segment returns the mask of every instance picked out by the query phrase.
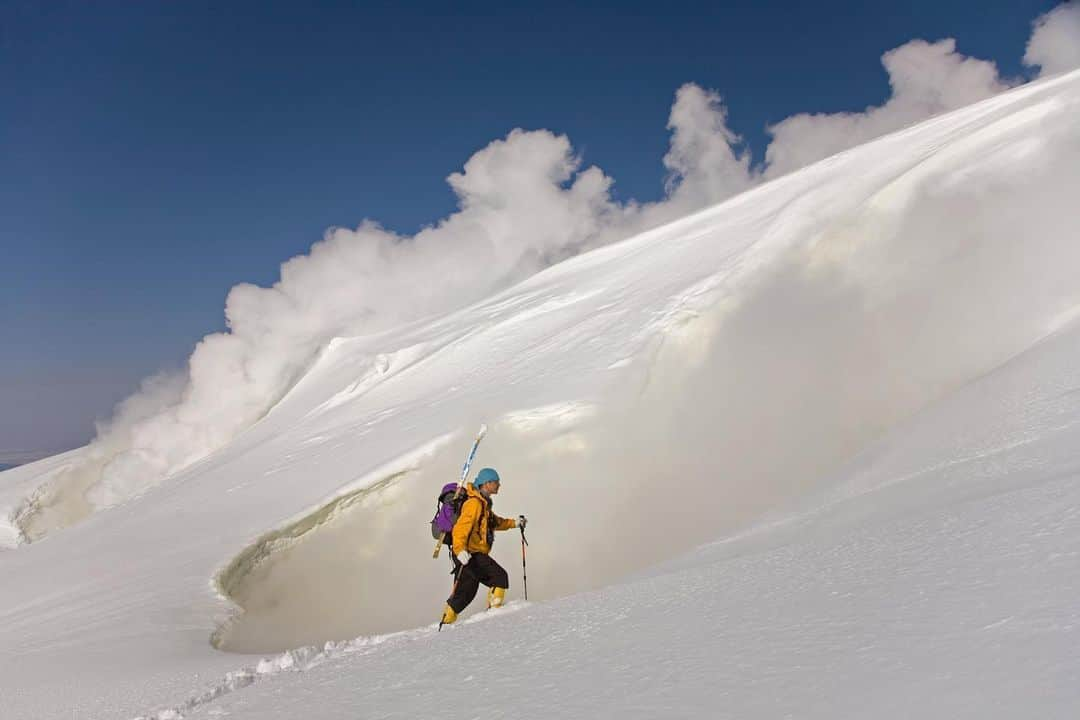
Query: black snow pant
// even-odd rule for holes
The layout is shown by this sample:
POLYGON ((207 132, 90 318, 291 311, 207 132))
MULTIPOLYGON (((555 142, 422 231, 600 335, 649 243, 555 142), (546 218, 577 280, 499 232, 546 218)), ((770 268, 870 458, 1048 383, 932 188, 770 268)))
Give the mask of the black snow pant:
POLYGON ((489 587, 507 589, 509 585, 507 572, 495 561, 488 554, 472 554, 468 563, 464 565, 459 573, 454 589, 447 603, 456 613, 461 613, 473 600, 481 583, 489 587))

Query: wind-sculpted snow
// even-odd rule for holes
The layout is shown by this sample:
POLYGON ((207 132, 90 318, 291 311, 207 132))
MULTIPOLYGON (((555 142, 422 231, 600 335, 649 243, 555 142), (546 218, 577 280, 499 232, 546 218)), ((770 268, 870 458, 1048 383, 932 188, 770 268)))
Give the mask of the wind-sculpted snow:
POLYGON ((816 505, 747 533, 704 546, 640 577, 559 601, 508 606, 525 614, 483 613, 437 635, 433 625, 402 632, 309 646, 262 659, 176 705, 145 718, 230 716, 263 720, 295 717, 316 706, 321 718, 352 717, 359 706, 392 717, 465 717, 700 716, 721 705, 729 715, 751 717, 786 712, 809 719, 868 714, 877 717, 1071 717, 1080 698, 1074 677, 1080 612, 1074 600, 1080 581, 1074 565, 1080 554, 1080 462, 1075 451, 1080 434, 1080 326, 1075 323, 903 424, 836 474, 841 481, 816 505), (266 692, 229 693, 257 682, 265 683, 266 692), (461 667, 461 672, 431 672, 431 667, 461 667))
POLYGON ((1076 472, 1065 478, 1028 476, 1014 491, 892 517, 880 513, 846 532, 806 532, 790 543, 729 552, 714 548, 687 556, 678 565, 636 581, 533 606, 515 615, 381 647, 377 653, 364 646, 296 671, 264 675, 265 682, 193 709, 191 720, 226 716, 239 719, 282 720, 315 714, 328 720, 352 718, 365 712, 391 718, 430 717, 550 718, 555 717, 792 717, 827 720, 839 717, 1000 719, 1033 716, 1063 720, 1073 717, 1080 695, 1075 679, 1079 616, 1074 599, 1080 585, 1075 567, 1080 545, 1076 472))
POLYGON ((51 481, 79 462, 84 451, 80 449, 59 454, 46 459, 13 468, 5 472, 0 483, 0 550, 18 547, 29 540, 25 532, 26 518, 37 514, 51 481))
MULTIPOLYGON (((534 591, 538 600, 600 586, 710 539, 741 530, 771 509, 816 491, 820 479, 905 417, 1028 348, 1049 333, 1058 317, 1079 303, 1074 269, 1080 266, 1073 195, 1080 184, 1080 131, 1073 119, 1080 108, 1077 96, 1054 94, 1015 111, 987 112, 978 123, 962 122, 963 135, 873 171, 879 179, 854 188, 849 182, 823 182, 770 210, 766 220, 739 211, 762 200, 752 194, 715 211, 735 224, 709 236, 719 243, 755 224, 756 244, 725 259, 718 272, 683 289, 651 312, 649 324, 634 333, 647 347, 638 360, 593 390, 594 414, 516 427, 497 419, 480 455, 508 478, 496 507, 511 516, 527 508, 538 529, 552 523, 572 530, 549 537, 533 555, 538 574, 549 579, 534 591)), ((429 573, 397 574, 401 554, 422 558, 429 539, 415 519, 433 513, 433 493, 460 463, 461 442, 446 445, 413 472, 394 481, 394 501, 333 515, 334 523, 313 522, 302 542, 286 543, 246 574, 232 573, 243 614, 220 645, 235 650, 266 651, 359 634, 396 631, 422 623, 432 613, 430 598, 446 594, 445 562, 429 573), (390 577, 396 592, 384 591, 390 577)), ((616 326, 630 292, 579 287, 560 302, 540 294, 473 340, 478 348, 529 329, 541 345, 527 345, 529 357, 574 345, 574 328, 586 321, 574 305, 593 303, 586 327, 616 326)), ((865 149, 887 157, 902 136, 865 149)), ((702 236, 687 228, 675 243, 702 236)), ((510 557, 516 539, 499 540, 510 557)), ((707 223, 702 215, 686 224, 707 223)))
MULTIPOLYGON (((431 560, 428 527, 437 487, 458 474, 467 438, 482 419, 492 426, 477 463, 498 467, 505 479, 497 510, 530 516, 529 597, 539 601, 525 612, 551 656, 573 641, 597 653, 602 666, 628 670, 597 677, 619 697, 637 697, 654 710, 676 700, 678 673, 642 675, 647 659, 629 661, 610 609, 633 619, 654 658, 676 662, 645 618, 655 618, 704 678, 728 667, 719 648, 737 608, 768 644, 745 643, 751 677, 791 679, 781 652, 784 626, 814 641, 814 612, 827 614, 835 642, 810 642, 794 656, 805 664, 823 646, 839 678, 862 667, 857 647, 939 638, 945 626, 917 599, 941 578, 962 577, 961 592, 940 595, 952 608, 976 601, 984 590, 1002 599, 943 647, 959 663, 981 654, 981 629, 1012 615, 1026 628, 1064 628, 1069 607, 1052 582, 1065 560, 1037 562, 1051 545, 1071 548, 1071 404, 1054 415, 992 425, 1000 441, 958 446, 955 427, 981 428, 1010 406, 976 405, 949 423, 933 424, 934 412, 1010 363, 1050 347, 1076 349, 1044 340, 1055 329, 1068 334, 1080 300, 1077 287, 1080 166, 1080 73, 1025 86, 842 154, 664 226, 568 260, 465 308, 427 320, 327 343, 268 414, 225 446, 130 501, 0 558, 0 678, 20 691, 4 702, 12 717, 127 717, 180 702, 252 660, 210 646, 266 652, 428 625, 447 593, 447 565, 431 560), (883 639, 844 630, 844 613, 828 605, 812 579, 839 569, 868 583, 838 583, 837 592, 866 593, 850 610, 888 621, 890 579, 865 574, 876 567, 919 568, 906 611, 883 639), (701 544, 739 535, 765 545, 781 536, 806 540, 763 559, 697 568, 650 585, 616 584, 701 544), (891 514, 927 511, 920 498, 974 499, 978 492, 933 494, 939 480, 971 489, 999 470, 987 501, 952 535, 891 514), (1016 541, 1026 513, 1048 534, 1011 555, 1002 577, 1035 582, 1050 614, 1025 612, 1022 596, 979 581, 996 566, 978 548, 1016 541), (811 521, 754 537, 752 528, 786 508, 853 499, 843 522, 811 521), (915 437, 909 423, 928 423, 942 446, 912 441, 909 465, 891 459, 885 478, 860 465, 915 437), (1010 516, 992 493, 1018 489, 1020 516, 1010 516), (591 635, 551 626, 562 607, 591 635), (687 620, 709 592, 705 632, 687 620), (742 594, 721 592, 730 577, 745 579, 742 594), (933 563, 936 542, 950 549, 949 562, 933 563), (930 545, 899 541, 922 529, 930 545), (890 566, 889 544, 908 549, 890 566), (879 535, 865 517, 896 529, 879 535), (838 547, 829 538, 851 531, 838 547)), ((1075 392, 1067 361, 1030 380, 1032 393, 1075 392)), ((351 681, 379 709, 395 698, 390 674, 376 687, 354 671, 351 681)), ((902 674, 900 685, 887 685, 894 663, 859 686, 911 694, 924 674, 902 674)), ((501 535, 494 553, 512 572, 512 596, 518 592, 516 537, 501 535)), ((991 628, 1005 649, 1061 651, 1057 639, 1041 644, 991 628)), ((1076 668, 1057 656, 1032 666, 1056 679, 1076 668)), ((687 714, 701 715, 724 697, 687 695, 687 714)), ((345 691, 340 705, 319 715, 357 714, 345 691)), ((807 685, 792 694, 837 709, 807 685)), ((598 709, 570 695, 569 717, 598 709)), ((387 672, 418 659, 388 652, 387 672)), ((782 687, 765 685, 752 696, 774 700, 782 687)), ((288 683, 306 673, 284 673, 269 682, 288 683)), ((569 664, 553 676, 569 688, 569 664)), ((240 691, 214 701, 243 703, 240 691)), ((430 715, 415 703, 406 715, 430 715)))

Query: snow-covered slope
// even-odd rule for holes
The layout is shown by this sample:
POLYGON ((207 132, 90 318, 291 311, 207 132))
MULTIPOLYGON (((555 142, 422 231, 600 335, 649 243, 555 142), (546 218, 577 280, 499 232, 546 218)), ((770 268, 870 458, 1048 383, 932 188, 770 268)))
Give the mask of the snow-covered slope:
MULTIPOLYGON (((1016 90, 847 152, 673 224, 568 261, 463 311, 373 336, 336 339, 275 409, 235 441, 136 499, 34 543, 0 553, 0 708, 4 718, 130 717, 155 709, 255 717, 418 716, 550 716, 851 716, 1015 716, 1021 707, 1055 717, 1075 702, 1078 526, 1075 462, 1079 344, 1072 318, 1080 302, 1077 191, 1080 186, 1080 73, 1016 90), (311 640, 408 629, 437 613, 446 590, 443 564, 433 565, 425 529, 433 487, 453 476, 468 435, 482 418, 494 424, 480 461, 501 468, 508 479, 498 502, 505 513, 527 511, 533 522, 529 577, 539 603, 432 637, 431 629, 278 657, 248 690, 225 692, 251 682, 254 659, 212 648, 277 650, 311 640), (313 661, 319 666, 298 674, 272 671, 313 661), (250 611, 236 621, 225 591, 250 611), (633 581, 625 575, 667 561, 633 581)), ((9 519, 0 543, 14 545, 17 514, 61 457, 0 474, 0 505, 9 519)), ((501 552, 511 567, 517 550, 505 539, 501 552)))
POLYGON ((914 419, 838 476, 847 482, 828 505, 778 526, 700 548, 637 579, 436 634, 433 628, 275 658, 231 679, 256 684, 251 691, 233 693, 225 682, 218 698, 190 698, 190 718, 351 718, 366 712, 381 717, 556 717, 685 718, 697 717, 1070 718, 1080 702, 1080 686, 1075 681, 1080 660, 1080 381, 1080 325, 1041 345, 914 419))

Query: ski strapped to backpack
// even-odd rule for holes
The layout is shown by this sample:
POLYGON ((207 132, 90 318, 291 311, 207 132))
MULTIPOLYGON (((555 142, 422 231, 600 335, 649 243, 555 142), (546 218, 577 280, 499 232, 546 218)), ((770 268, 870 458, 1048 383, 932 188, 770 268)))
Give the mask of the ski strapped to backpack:
POLYGON ((433 559, 438 558, 443 544, 448 534, 452 532, 453 524, 460 513, 461 503, 465 497, 464 486, 467 479, 468 473, 480 443, 487 431, 487 426, 482 423, 463 468, 461 478, 455 487, 453 483, 445 485, 439 497, 440 505, 435 517, 432 521, 432 532, 437 541, 432 555, 433 559), (444 501, 452 488, 454 493, 449 502, 444 501))

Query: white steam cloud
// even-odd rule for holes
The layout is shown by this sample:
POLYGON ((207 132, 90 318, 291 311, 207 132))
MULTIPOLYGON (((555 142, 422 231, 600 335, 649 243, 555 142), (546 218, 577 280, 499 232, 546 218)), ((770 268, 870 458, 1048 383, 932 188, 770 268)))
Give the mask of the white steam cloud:
POLYGON ((678 89, 667 127, 672 131, 669 150, 662 161, 669 172, 665 185, 668 198, 664 204, 678 210, 691 210, 706 206, 750 188, 755 179, 750 169, 751 159, 749 151, 737 152, 741 138, 726 126, 726 111, 718 94, 693 84, 687 84, 678 89))
MULTIPOLYGON (((883 55, 893 94, 885 104, 859 113, 793 116, 770 128, 773 139, 759 168, 728 124, 720 95, 690 83, 678 89, 669 119, 670 147, 662 162, 667 170, 665 199, 654 203, 616 203, 609 192, 613 181, 597 167, 583 167, 568 138, 545 131, 515 130, 474 154, 448 181, 458 198, 458 211, 411 237, 399 235, 367 220, 354 230, 333 228, 308 253, 283 263, 279 282, 268 289, 242 283, 231 290, 225 307, 229 332, 209 335, 194 349, 184 376, 148 380, 139 393, 119 405, 112 420, 100 426, 81 463, 61 475, 24 507, 17 520, 28 540, 77 521, 96 509, 122 502, 226 444, 265 414, 302 374, 320 348, 332 337, 370 332, 463 306, 575 254, 628 236, 725 199, 772 178, 926 118, 990 96, 1007 88, 993 63, 959 55, 951 38, 934 43, 916 40, 883 55)), ((1025 59, 1049 74, 1077 63, 1077 6, 1068 3, 1036 21, 1025 59)))
POLYGON ((1028 66, 1041 66, 1041 77, 1069 71, 1080 67, 1080 3, 1068 2, 1041 16, 1035 21, 1033 32, 1027 45, 1024 61, 1028 66))
POLYGON ((925 119, 987 98, 1009 88, 1000 78, 995 63, 966 57, 957 52, 955 40, 946 39, 935 43, 915 40, 884 54, 882 61, 889 75, 892 96, 883 106, 869 108, 862 113, 798 114, 768 128, 773 138, 766 152, 767 175, 773 178, 925 119))

